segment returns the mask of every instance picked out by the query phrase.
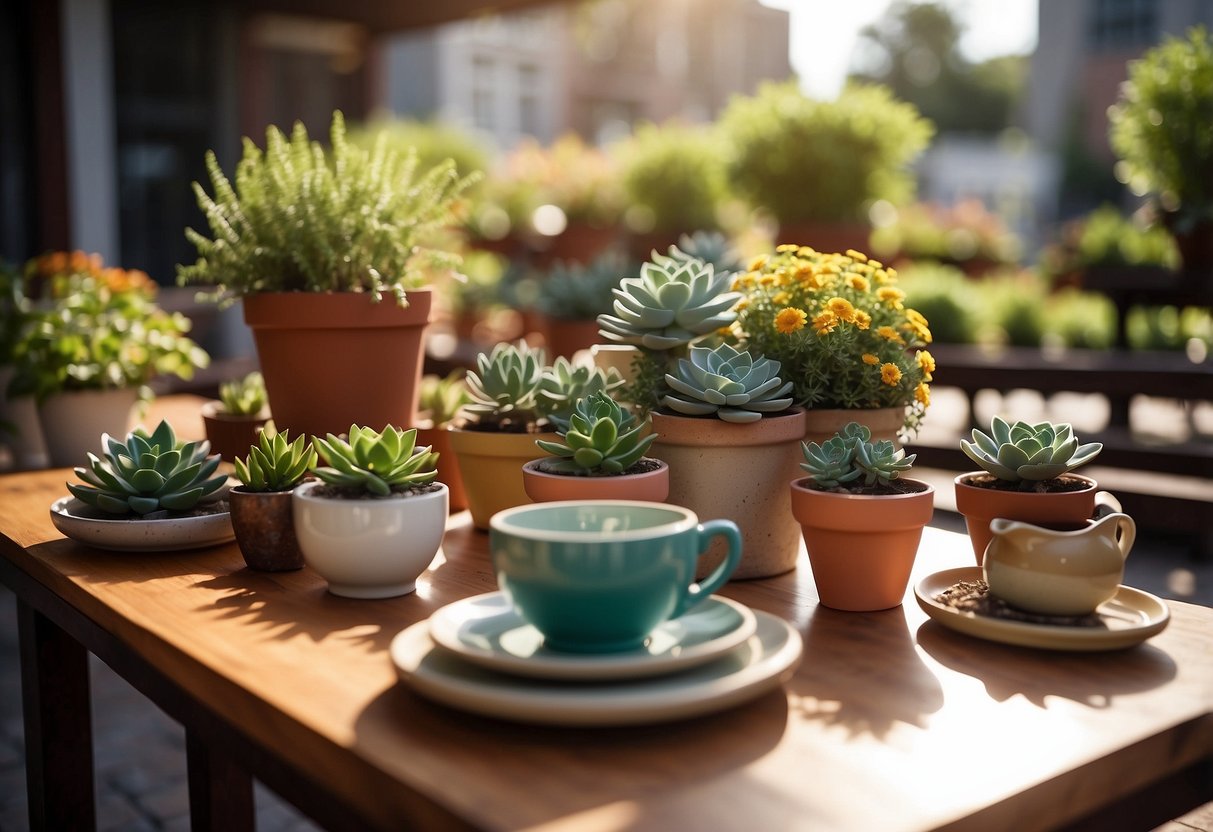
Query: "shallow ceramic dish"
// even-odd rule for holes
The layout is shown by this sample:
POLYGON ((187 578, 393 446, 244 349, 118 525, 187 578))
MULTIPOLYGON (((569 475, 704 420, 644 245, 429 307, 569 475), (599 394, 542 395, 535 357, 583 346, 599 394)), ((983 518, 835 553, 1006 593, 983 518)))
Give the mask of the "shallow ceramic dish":
POLYGON ((170 551, 200 548, 224 543, 235 539, 229 512, 192 517, 149 520, 115 519, 100 519, 84 514, 88 509, 87 505, 73 497, 62 497, 52 504, 50 510, 52 522, 59 531, 73 540, 98 548, 119 551, 170 551))
POLYGON ((999 619, 960 611, 935 601, 934 597, 958 582, 983 580, 982 567, 974 566, 946 570, 927 576, 915 588, 915 595, 920 606, 932 619, 949 628, 978 638, 1015 645, 1065 651, 1105 651, 1131 647, 1161 632, 1169 622, 1170 610, 1162 600, 1149 593, 1121 585, 1113 598, 1099 606, 1095 611, 1104 623, 1105 628, 1049 625, 999 619))
POLYGON ((530 723, 571 726, 611 726, 653 723, 694 717, 738 705, 779 687, 793 672, 801 656, 802 642, 798 633, 779 617, 755 610, 756 634, 718 659, 678 673, 628 681, 563 683, 501 674, 473 664, 433 643, 426 620, 413 625, 394 637, 389 654, 400 676, 419 694, 447 706, 483 715, 530 723))
POLYGON ((536 678, 575 680, 601 680, 644 677, 674 672, 705 663, 738 646, 754 634, 757 624, 753 611, 733 600, 712 596, 676 619, 664 623, 655 630, 643 648, 618 653, 576 654, 547 649, 541 633, 522 619, 502 592, 494 592, 463 599, 439 609, 430 618, 430 635, 435 643, 471 662, 502 672, 536 678))

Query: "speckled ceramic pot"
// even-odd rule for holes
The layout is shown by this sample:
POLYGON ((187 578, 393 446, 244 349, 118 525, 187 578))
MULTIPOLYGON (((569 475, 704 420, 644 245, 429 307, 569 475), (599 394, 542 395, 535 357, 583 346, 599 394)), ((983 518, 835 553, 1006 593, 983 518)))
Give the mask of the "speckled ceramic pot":
MULTIPOLYGON (((737 579, 766 577, 781 574, 795 568, 800 547, 800 528, 791 513, 786 486, 799 473, 800 445, 805 433, 805 411, 795 407, 785 414, 768 416, 749 424, 730 423, 714 418, 696 418, 652 412, 652 431, 658 435, 648 454, 667 463, 670 468, 669 503, 685 506, 701 517, 723 517, 733 520, 741 530, 743 542, 742 562, 732 577, 737 579)), ((722 545, 716 543, 700 563, 705 575, 725 557, 722 545)))
POLYGON ((291 571, 304 567, 304 559, 299 547, 294 528, 291 491, 271 492, 254 492, 240 486, 231 489, 228 496, 232 523, 238 545, 248 567, 258 571, 291 571))

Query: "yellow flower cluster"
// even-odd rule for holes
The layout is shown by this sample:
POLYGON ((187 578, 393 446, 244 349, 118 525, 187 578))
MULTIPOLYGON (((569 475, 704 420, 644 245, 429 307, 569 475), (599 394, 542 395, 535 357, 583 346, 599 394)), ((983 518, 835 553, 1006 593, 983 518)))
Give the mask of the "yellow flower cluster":
POLYGON ((872 408, 906 406, 908 428, 916 427, 930 401, 929 385, 935 370, 935 360, 924 347, 932 341, 928 321, 908 304, 906 293, 897 286, 897 272, 853 249, 843 253, 824 253, 807 246, 781 245, 773 254, 757 257, 733 280, 732 289, 744 295, 737 307, 738 318, 731 331, 732 338, 753 352, 781 361, 782 377, 793 382, 797 403, 820 408, 872 408))

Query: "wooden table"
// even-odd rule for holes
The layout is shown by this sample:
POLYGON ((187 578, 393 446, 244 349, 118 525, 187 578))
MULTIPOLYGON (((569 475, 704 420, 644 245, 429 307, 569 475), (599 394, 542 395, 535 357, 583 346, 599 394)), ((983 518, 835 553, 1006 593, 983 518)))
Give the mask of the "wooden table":
MULTIPOLYGON (((196 828, 250 828, 252 774, 323 824, 335 829, 467 828, 544 830, 1043 829, 1081 822, 1098 829, 1148 828, 1213 798, 1213 609, 1173 602, 1170 628, 1144 645, 1111 655, 1050 653, 972 640, 929 621, 912 600, 891 611, 859 615, 818 607, 807 560, 785 577, 728 585, 723 594, 785 617, 805 638, 803 663, 787 688, 718 715, 660 726, 577 730, 525 726, 468 715, 423 700, 398 681, 386 653, 391 637, 446 603, 494 588, 485 535, 471 529, 466 513, 453 516, 440 556, 409 597, 380 601, 345 600, 326 593, 323 581, 309 570, 271 575, 247 571, 234 544, 198 551, 157 555, 101 552, 64 539, 53 528, 46 509, 63 492, 67 470, 0 476, 0 577, 19 597, 31 812, 35 828, 80 830, 93 825, 86 649, 95 653, 186 727, 192 813, 196 828)), ((972 562, 967 537, 928 528, 920 550, 916 576, 972 562)))

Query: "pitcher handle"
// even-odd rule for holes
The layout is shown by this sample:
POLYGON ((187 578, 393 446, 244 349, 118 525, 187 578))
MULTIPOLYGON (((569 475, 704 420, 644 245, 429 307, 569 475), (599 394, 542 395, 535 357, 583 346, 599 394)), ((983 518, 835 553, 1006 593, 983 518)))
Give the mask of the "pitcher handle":
POLYGON ((1136 535, 1136 527, 1135 522, 1132 517, 1126 514, 1120 513, 1116 520, 1117 526, 1117 536, 1116 541, 1123 560, 1127 557, 1134 543, 1136 535))
POLYGON ((723 536, 729 546, 724 560, 706 579, 691 585, 670 617, 676 618, 696 603, 707 598, 724 584, 740 564, 742 552, 742 542, 739 528, 733 521, 725 519, 716 519, 700 524, 697 528, 700 557, 706 554, 713 537, 723 536))
POLYGON ((1095 506, 1092 519, 1098 520, 1112 513, 1123 514, 1123 510, 1121 504, 1110 492, 1104 491, 1097 491, 1094 497, 1095 506))

